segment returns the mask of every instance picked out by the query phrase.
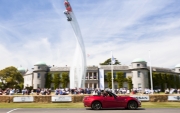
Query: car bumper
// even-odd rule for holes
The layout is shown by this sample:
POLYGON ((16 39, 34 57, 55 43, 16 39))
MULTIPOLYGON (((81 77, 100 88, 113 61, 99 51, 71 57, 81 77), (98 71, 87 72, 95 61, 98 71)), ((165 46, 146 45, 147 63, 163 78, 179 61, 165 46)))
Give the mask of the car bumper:
POLYGON ((84 107, 91 107, 91 102, 89 101, 83 101, 84 105, 84 107))

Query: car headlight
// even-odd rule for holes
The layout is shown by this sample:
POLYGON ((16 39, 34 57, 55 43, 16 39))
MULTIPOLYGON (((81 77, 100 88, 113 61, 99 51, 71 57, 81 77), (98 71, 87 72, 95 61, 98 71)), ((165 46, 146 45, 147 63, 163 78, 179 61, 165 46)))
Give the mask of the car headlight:
POLYGON ((85 97, 84 100, 89 100, 89 98, 87 97, 85 97))

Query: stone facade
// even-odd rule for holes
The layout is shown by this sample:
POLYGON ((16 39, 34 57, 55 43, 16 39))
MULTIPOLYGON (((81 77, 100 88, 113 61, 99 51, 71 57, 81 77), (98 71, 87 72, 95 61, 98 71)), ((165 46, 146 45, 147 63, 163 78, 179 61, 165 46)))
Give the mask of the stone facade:
MULTIPOLYGON (((147 62, 139 58, 132 61, 131 65, 127 66, 119 65, 113 65, 113 69, 114 77, 116 77, 116 73, 119 72, 123 72, 125 77, 127 78, 128 76, 132 77, 132 83, 134 88, 141 88, 143 91, 145 88, 149 88, 149 79, 148 75, 150 68, 151 67, 147 66, 147 62)), ((61 74, 64 72, 70 72, 70 67, 59 67, 53 66, 51 67, 42 62, 38 62, 40 63, 36 63, 32 69, 32 71, 23 72, 22 69, 20 72, 23 74, 24 78, 24 87, 28 87, 33 86, 34 90, 35 89, 39 87, 42 88, 45 88, 45 77, 48 72, 55 73, 57 72, 61 74)), ((111 66, 109 65, 102 65, 98 66, 87 66, 87 69, 85 81, 85 87, 94 89, 95 88, 99 88, 99 69, 104 69, 104 75, 105 77, 108 72, 111 72, 111 66)), ((152 67, 152 71, 155 72, 159 72, 172 73, 180 76, 180 65, 176 65, 174 69, 164 68, 156 67, 152 67)), ((125 81, 123 84, 123 88, 128 88, 128 85, 125 81)), ((114 82, 114 88, 117 89, 118 87, 118 83, 116 82, 114 82)), ((104 85, 106 89, 108 87, 108 83, 106 82, 105 81, 104 85)), ((51 85, 53 89, 53 82, 51 85)), ((61 87, 61 86, 62 85, 58 86, 61 87)))

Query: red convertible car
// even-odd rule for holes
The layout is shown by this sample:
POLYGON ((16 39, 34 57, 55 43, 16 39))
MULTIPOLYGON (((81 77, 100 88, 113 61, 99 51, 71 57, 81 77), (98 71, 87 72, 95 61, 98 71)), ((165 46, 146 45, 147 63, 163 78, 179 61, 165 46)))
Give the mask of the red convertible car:
POLYGON ((107 91, 102 95, 96 95, 90 96, 86 96, 83 98, 83 102, 85 107, 90 107, 95 110, 99 110, 103 108, 124 108, 134 110, 138 108, 139 107, 141 107, 141 102, 137 99, 133 97, 127 96, 118 96, 113 93, 109 91, 107 91))

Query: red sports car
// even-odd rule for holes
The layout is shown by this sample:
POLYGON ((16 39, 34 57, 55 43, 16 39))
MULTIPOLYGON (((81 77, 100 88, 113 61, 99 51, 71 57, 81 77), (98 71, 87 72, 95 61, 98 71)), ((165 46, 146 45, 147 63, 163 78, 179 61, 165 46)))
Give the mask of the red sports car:
POLYGON ((118 96, 111 92, 107 91, 102 95, 96 95, 90 96, 86 96, 83 98, 83 102, 85 107, 90 107, 95 110, 99 110, 103 108, 125 108, 133 110, 138 109, 136 108, 141 107, 141 102, 137 99, 133 97, 127 96, 118 96))

